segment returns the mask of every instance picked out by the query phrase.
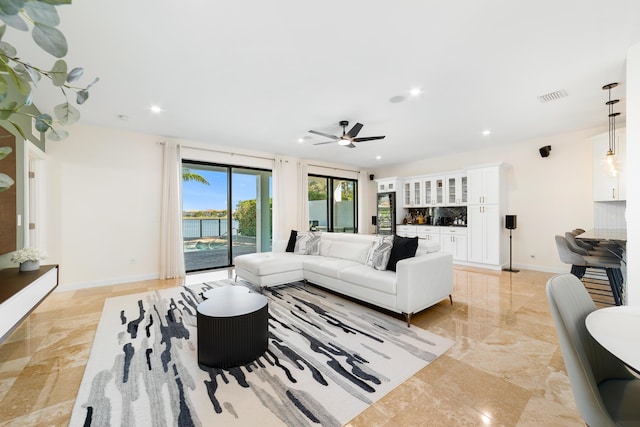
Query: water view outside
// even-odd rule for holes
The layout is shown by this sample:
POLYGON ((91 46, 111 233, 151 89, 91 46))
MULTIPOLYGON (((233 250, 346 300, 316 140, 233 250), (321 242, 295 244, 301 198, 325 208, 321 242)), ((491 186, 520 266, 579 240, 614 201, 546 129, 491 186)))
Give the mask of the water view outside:
POLYGON ((187 272, 231 266, 236 255, 271 250, 271 171, 268 171, 183 161, 183 224, 185 265, 187 272))

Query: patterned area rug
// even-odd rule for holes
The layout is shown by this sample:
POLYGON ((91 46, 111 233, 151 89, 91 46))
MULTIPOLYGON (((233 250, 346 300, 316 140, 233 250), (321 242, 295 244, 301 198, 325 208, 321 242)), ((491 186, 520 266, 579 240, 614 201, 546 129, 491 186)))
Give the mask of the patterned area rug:
MULTIPOLYGON (((196 306, 202 299, 202 292, 213 287, 233 285, 233 281, 218 281, 203 284, 107 299, 72 415, 70 426, 102 426, 111 425, 134 426, 311 426, 341 426, 442 354, 454 343, 415 326, 409 327, 402 321, 301 283, 265 290, 269 303, 269 345, 267 351, 256 361, 237 368, 217 369, 197 364, 196 306)), ((237 281, 236 285, 252 286, 246 282, 237 281)))

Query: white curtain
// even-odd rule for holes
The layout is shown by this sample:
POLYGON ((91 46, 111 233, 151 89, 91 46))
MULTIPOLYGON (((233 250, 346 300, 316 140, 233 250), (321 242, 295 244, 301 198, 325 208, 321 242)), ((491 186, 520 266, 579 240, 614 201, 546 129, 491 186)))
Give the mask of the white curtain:
POLYGON ((282 158, 276 157, 274 161, 274 164, 272 172, 272 216, 273 214, 272 235, 273 243, 288 238, 288 232, 285 228, 285 221, 286 205, 284 167, 285 162, 282 158))
POLYGON ((369 183, 367 170, 360 170, 358 178, 358 232, 361 234, 370 234, 369 208, 369 183))
POLYGON ((185 277, 185 270, 183 247, 182 204, 182 169, 179 145, 173 142, 165 142, 163 149, 162 203, 161 208, 160 251, 160 279, 185 277))
POLYGON ((298 220, 297 231, 304 231, 309 230, 309 221, 308 198, 308 165, 306 161, 299 161, 298 164, 297 176, 298 186, 298 199, 299 203, 298 210, 298 220))

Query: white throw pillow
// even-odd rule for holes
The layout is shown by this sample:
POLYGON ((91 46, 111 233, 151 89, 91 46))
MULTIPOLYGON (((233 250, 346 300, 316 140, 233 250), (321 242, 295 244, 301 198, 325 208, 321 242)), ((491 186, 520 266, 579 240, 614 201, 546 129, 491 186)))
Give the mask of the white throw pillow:
POLYGON ((385 270, 390 256, 393 243, 394 235, 389 236, 379 236, 372 244, 367 256, 366 265, 370 266, 377 270, 385 270))
POLYGON ((321 233, 308 231, 309 232, 299 232, 296 238, 296 241, 294 249, 294 253, 298 254, 307 255, 319 255, 320 251, 321 233))

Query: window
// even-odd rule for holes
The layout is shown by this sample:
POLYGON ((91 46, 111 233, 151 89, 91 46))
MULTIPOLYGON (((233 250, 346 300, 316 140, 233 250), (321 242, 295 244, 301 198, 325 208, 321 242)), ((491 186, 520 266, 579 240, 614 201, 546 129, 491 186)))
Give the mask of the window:
POLYGON ((309 175, 308 182, 309 226, 311 230, 338 232, 357 233, 357 181, 350 179, 309 175))
POLYGON ((183 164, 183 215, 184 251, 186 271, 190 272, 231 266, 236 255, 271 250, 272 240, 272 210, 271 206, 272 188, 272 171, 212 164, 185 160, 183 164))

